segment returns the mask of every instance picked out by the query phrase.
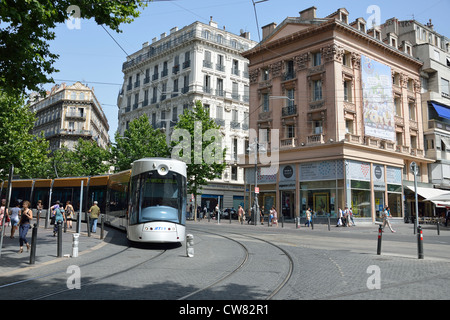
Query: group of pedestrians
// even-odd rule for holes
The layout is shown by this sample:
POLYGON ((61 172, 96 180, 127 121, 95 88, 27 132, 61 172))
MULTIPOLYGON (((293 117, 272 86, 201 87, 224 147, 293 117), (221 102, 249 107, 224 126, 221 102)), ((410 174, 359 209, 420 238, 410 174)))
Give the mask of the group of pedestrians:
POLYGON ((353 212, 351 207, 345 207, 345 209, 343 211, 339 206, 338 209, 338 214, 337 218, 338 218, 336 227, 340 227, 341 226, 346 227, 355 226, 355 223, 353 219, 353 212))
MULTIPOLYGON (((274 206, 271 206, 273 207, 269 210, 268 221, 269 225, 276 226, 278 226, 278 214, 274 206)), ((238 218, 240 222, 245 220, 245 214, 243 209, 241 205, 240 204, 238 211, 238 218)), ((259 212, 261 226, 262 225, 264 224, 264 206, 261 206, 259 212)), ((248 219, 247 221, 249 225, 251 221, 252 221, 254 216, 253 213, 254 210, 253 207, 248 211, 248 219)))
MULTIPOLYGON (((0 230, 9 225, 11 226, 11 231, 10 238, 13 239, 17 230, 19 230, 19 249, 18 253, 22 253, 25 244, 28 252, 31 246, 26 237, 28 232, 31 227, 31 223, 33 219, 33 212, 31 208, 31 204, 27 199, 22 202, 17 201, 11 209, 6 208, 6 199, 2 199, 0 209, 0 230)), ((54 225, 53 232, 53 236, 56 236, 58 229, 58 222, 66 223, 67 228, 72 228, 72 221, 74 218, 74 209, 70 201, 66 201, 66 206, 61 205, 60 201, 56 201, 54 205, 50 207, 51 217, 51 224, 54 225)), ((96 233, 97 221, 101 211, 96 200, 88 212, 90 215, 90 228, 91 232, 96 233)), ((38 200, 36 210, 37 208, 37 220, 39 220, 43 205, 41 200, 38 200)))
POLYGON ((2 199, 0 209, 0 227, 3 228, 7 226, 7 225, 11 225, 11 233, 10 238, 13 239, 17 229, 19 232, 19 244, 20 248, 18 253, 22 253, 24 244, 26 245, 28 252, 30 249, 30 243, 27 241, 26 236, 30 228, 33 217, 33 213, 30 207, 30 202, 26 200, 22 202, 22 209, 20 209, 20 204, 21 203, 17 202, 14 207, 10 209, 6 208, 6 199, 2 199))

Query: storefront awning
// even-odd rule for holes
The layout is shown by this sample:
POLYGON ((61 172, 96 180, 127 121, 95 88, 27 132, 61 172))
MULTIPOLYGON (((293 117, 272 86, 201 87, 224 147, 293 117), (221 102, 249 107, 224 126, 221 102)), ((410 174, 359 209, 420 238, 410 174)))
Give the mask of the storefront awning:
MULTIPOLYGON (((418 195, 426 199, 424 200, 433 202, 436 206, 441 207, 450 206, 450 194, 449 190, 446 190, 433 188, 417 187, 417 191, 418 195)), ((414 186, 406 186, 410 191, 415 192, 415 190, 414 186)))
POLYGON ((448 119, 450 119, 450 109, 443 105, 435 103, 436 102, 431 102, 432 105, 440 117, 448 119))

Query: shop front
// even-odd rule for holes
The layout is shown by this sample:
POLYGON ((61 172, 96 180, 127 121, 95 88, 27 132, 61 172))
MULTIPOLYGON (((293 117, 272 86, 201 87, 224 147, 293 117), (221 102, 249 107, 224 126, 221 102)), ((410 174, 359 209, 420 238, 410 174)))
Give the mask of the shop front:
POLYGON ((347 190, 346 203, 350 205, 355 218, 370 218, 375 221, 381 219, 384 209, 389 205, 392 217, 402 217, 403 213, 402 206, 402 169, 381 164, 348 160, 345 161, 346 171, 346 182, 347 190))
POLYGON ((313 212, 315 217, 328 217, 326 216, 336 217, 339 207, 343 208, 344 199, 343 185, 344 187, 343 160, 330 160, 317 162, 303 163, 299 165, 299 179, 301 206, 300 217, 305 217, 307 208, 310 208, 313 212))

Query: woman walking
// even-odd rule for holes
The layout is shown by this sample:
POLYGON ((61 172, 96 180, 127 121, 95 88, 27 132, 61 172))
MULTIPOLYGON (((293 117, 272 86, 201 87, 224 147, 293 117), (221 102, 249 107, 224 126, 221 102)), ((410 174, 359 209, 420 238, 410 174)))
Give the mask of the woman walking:
POLYGON ((11 209, 11 217, 10 215, 11 223, 11 233, 10 238, 13 239, 14 237, 15 232, 18 228, 19 219, 20 207, 20 203, 18 202, 16 202, 15 207, 11 209))
POLYGON ((74 212, 73 206, 72 206, 70 201, 67 201, 66 203, 65 212, 66 218, 66 222, 67 228, 73 229, 72 228, 72 222, 74 215, 73 216, 74 212))
POLYGON ((29 230, 31 221, 33 217, 31 208, 29 210, 30 202, 26 200, 23 203, 23 208, 19 224, 19 239, 20 249, 18 253, 22 253, 23 251, 23 244, 25 243, 27 247, 27 251, 29 251, 30 247, 30 245, 27 240, 26 237, 28 230, 29 230))
POLYGON ((58 231, 58 222, 61 221, 61 227, 62 227, 65 220, 65 216, 63 207, 59 207, 55 209, 55 221, 53 231, 53 236, 55 237, 58 231))

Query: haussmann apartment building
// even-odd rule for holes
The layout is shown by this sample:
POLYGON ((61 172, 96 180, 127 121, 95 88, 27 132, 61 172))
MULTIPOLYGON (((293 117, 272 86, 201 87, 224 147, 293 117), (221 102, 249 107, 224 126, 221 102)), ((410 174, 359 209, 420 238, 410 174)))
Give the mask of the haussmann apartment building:
MULTIPOLYGON (((274 23, 262 27, 263 37, 262 42, 242 55, 249 60, 250 88, 250 129, 262 130, 257 140, 266 146, 268 155, 278 152, 279 165, 263 172, 258 166, 259 206, 264 205, 266 212, 273 205, 289 219, 299 214, 304 217, 306 207, 311 207, 317 217, 336 216, 338 208, 352 207, 354 215, 360 221, 375 221, 381 209, 388 205, 394 218, 403 218, 414 209, 404 201, 404 182, 414 180, 410 165, 413 161, 421 168, 417 180, 424 184, 428 184, 428 165, 433 161, 425 157, 421 109, 421 90, 420 71, 423 63, 412 55, 411 43, 400 43, 393 33, 382 36, 381 27, 369 26, 362 17, 349 22, 349 13, 344 7, 323 18, 317 18, 315 6, 300 12, 299 16, 286 18, 279 26, 274 23)), ((246 208, 252 204, 255 179, 254 167, 247 157, 245 166, 246 199, 246 208)))

